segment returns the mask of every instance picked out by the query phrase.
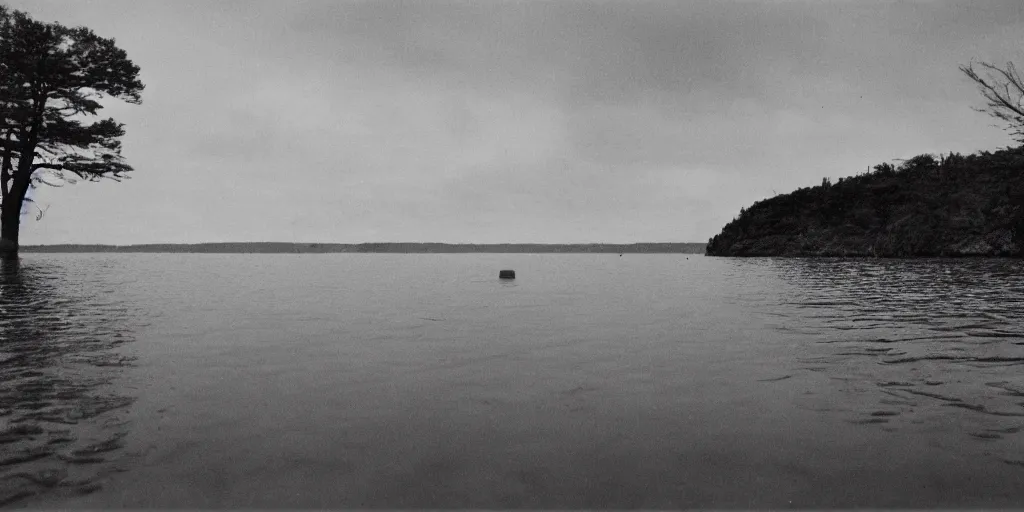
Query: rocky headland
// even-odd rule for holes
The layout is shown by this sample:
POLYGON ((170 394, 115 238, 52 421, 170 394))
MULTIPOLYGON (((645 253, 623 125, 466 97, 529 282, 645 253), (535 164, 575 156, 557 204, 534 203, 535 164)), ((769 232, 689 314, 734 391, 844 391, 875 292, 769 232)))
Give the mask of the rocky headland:
POLYGON ((835 184, 826 179, 818 186, 804 188, 757 202, 745 209, 708 242, 705 253, 712 256, 826 256, 915 257, 1020 256, 1024 250, 1024 145, 992 152, 985 151, 970 155, 920 155, 896 165, 884 163, 861 175, 841 179, 835 184))

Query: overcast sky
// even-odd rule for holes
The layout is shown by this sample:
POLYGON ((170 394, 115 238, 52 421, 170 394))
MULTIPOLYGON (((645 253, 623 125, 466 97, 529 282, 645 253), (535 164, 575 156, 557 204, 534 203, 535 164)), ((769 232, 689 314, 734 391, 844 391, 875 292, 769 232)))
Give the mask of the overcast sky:
POLYGON ((925 153, 997 149, 1013 142, 990 118, 973 111, 981 96, 956 67, 974 60, 1024 63, 1024 2, 870 2, 864 1, 664 2, 480 1, 452 2, 333 1, 15 0, 6 3, 42 20, 87 26, 116 41, 140 67, 145 89, 141 106, 112 103, 102 112, 126 123, 124 154, 135 169, 132 179, 39 189, 37 200, 49 209, 41 221, 25 219, 21 243, 132 243, 234 241, 339 242, 393 241, 586 243, 590 242, 705 241, 752 201, 866 170, 868 166, 925 153))

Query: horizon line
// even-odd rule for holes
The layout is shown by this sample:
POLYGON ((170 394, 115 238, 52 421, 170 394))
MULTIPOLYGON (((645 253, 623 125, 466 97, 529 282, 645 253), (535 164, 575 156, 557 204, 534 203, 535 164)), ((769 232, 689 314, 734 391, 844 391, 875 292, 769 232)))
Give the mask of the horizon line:
POLYGON ((22 244, 21 247, 39 247, 85 245, 94 246, 124 247, 150 245, 201 245, 224 244, 280 244, 303 245, 361 245, 384 244, 429 245, 569 245, 630 245, 653 244, 704 244, 708 242, 506 242, 488 243, 466 242, 290 242, 268 241, 246 241, 242 242, 154 242, 123 244, 101 243, 60 243, 38 244, 22 244))

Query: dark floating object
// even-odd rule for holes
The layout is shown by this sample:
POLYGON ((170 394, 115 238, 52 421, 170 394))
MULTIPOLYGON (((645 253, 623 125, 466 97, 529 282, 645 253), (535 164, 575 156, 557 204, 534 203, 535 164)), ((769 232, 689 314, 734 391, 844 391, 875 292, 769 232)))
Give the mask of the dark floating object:
POLYGON ((500 270, 499 273, 499 278, 502 279, 515 279, 515 271, 513 270, 500 270))

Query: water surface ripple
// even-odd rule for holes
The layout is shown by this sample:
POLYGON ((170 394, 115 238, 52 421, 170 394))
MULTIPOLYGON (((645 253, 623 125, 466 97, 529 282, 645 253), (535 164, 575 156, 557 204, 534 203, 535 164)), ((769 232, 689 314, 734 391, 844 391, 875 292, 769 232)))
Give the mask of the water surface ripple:
POLYGON ((732 259, 679 255, 438 254, 210 255, 168 254, 32 255, 4 268, 0 288, 0 501, 10 506, 109 508, 679 508, 1024 507, 1024 261, 996 259, 956 260, 732 259), (505 267, 517 270, 515 282, 496 279, 505 267))
POLYGON ((131 405, 134 398, 114 384, 123 369, 132 366, 133 356, 117 349, 130 340, 131 311, 117 295, 116 284, 101 266, 88 266, 80 273, 70 273, 70 267, 39 262, 4 262, 0 271, 0 505, 46 491, 68 495, 91 493, 101 488, 104 476, 118 469, 113 462, 118 460, 127 426, 118 411, 131 405))
POLYGON ((1019 434, 1024 424, 1024 266, 1020 260, 848 260, 778 259, 771 264, 790 292, 781 294, 776 308, 790 311, 786 321, 820 337, 818 343, 828 348, 815 350, 801 359, 797 371, 820 372, 834 380, 843 381, 841 407, 850 412, 849 421, 888 429, 945 430, 959 442, 979 444, 978 452, 998 462, 1024 467, 1024 444, 1019 434))

